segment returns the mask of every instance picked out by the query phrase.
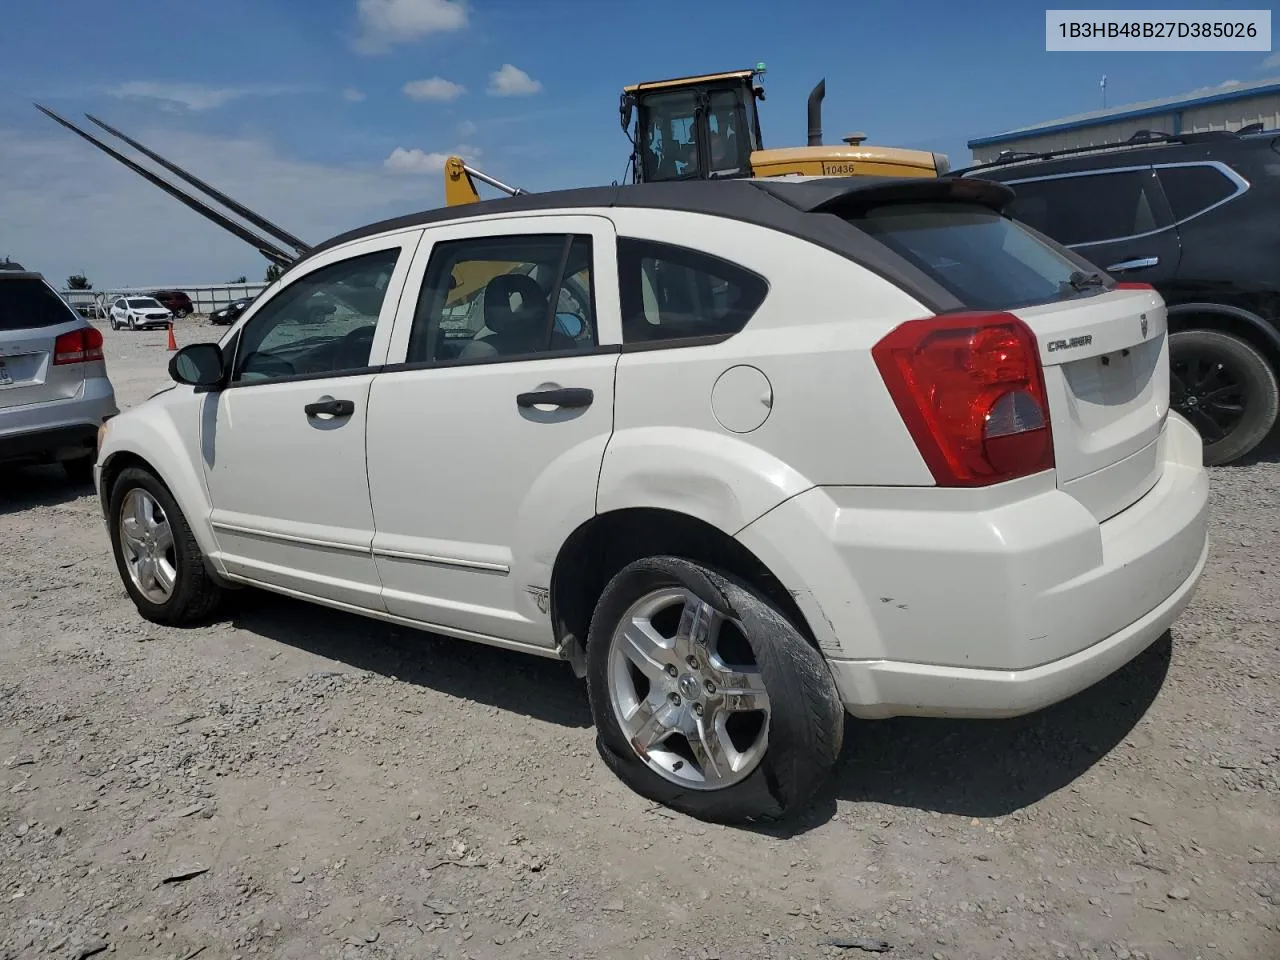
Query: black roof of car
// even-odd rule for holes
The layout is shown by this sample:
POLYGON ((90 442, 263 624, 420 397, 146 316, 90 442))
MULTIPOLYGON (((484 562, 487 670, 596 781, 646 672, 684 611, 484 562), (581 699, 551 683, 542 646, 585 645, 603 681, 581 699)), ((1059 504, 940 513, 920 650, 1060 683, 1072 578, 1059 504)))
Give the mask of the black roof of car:
POLYGON ((1280 130, 1270 130, 1244 134, 1222 131, 1174 135, 1141 131, 1125 142, 1069 148, 1057 151, 1013 153, 1006 157, 946 173, 946 178, 980 177, 1001 180, 1024 176, 1079 172, 1117 167, 1229 158, 1240 151, 1273 148, 1280 154, 1280 130))
POLYGON ((668 181, 581 188, 525 194, 424 211, 381 221, 343 233, 315 246, 288 267, 286 275, 319 254, 338 245, 392 231, 504 213, 620 207, 656 209, 706 214, 766 227, 835 251, 898 283, 906 283, 932 310, 953 309, 957 301, 952 294, 863 231, 851 230, 843 218, 875 205, 906 201, 924 202, 946 200, 975 203, 1000 211, 1015 196, 1012 189, 988 180, 923 177, 914 178, 861 176, 668 181), (836 214, 829 218, 812 214, 836 214))
POLYGON ((579 188, 532 193, 422 211, 374 223, 343 233, 313 247, 298 263, 334 246, 389 231, 496 214, 596 207, 628 207, 704 213, 782 229, 799 213, 844 212, 856 207, 901 200, 965 199, 1000 210, 1014 195, 1004 189, 980 189, 937 178, 864 177, 780 178, 670 181, 579 188))

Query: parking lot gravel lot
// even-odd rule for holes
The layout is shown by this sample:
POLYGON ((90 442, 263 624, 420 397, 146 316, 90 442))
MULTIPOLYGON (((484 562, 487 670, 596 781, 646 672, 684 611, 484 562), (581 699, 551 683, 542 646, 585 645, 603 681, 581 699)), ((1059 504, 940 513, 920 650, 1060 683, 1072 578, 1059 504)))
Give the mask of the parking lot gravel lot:
MULTIPOLYGON (((786 830, 741 830, 708 825, 648 804, 617 781, 596 756, 585 689, 565 665, 398 628, 248 591, 211 627, 162 629, 139 618, 118 581, 93 490, 69 486, 58 469, 7 470, 0 478, 0 957, 339 958, 697 958, 866 956, 881 950, 889 958, 1280 958, 1280 747, 1276 679, 1280 669, 1280 455, 1274 443, 1251 463, 1212 470, 1212 556, 1197 597, 1171 634, 1110 679, 1059 706, 1013 721, 850 721, 838 773, 803 819, 786 830)), ((166 385, 166 333, 105 332, 108 366, 123 408, 166 385)), ((179 343, 215 338, 223 331, 195 319, 178 323, 179 343)))

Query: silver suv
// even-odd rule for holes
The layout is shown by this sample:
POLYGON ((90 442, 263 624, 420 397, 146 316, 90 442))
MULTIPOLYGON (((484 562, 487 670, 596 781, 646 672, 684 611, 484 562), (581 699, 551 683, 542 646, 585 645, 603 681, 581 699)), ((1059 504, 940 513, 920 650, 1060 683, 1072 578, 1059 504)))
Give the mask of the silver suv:
POLYGON ((103 358, 103 334, 73 310, 39 274, 16 268, 11 262, 0 269, 0 465, 20 461, 61 462, 71 480, 90 483, 96 454, 98 429, 119 412, 103 358))

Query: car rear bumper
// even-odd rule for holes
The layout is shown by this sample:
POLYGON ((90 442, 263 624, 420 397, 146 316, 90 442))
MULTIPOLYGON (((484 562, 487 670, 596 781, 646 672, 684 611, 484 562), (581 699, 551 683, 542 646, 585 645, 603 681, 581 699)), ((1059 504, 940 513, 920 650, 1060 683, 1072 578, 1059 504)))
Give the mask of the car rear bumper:
POLYGON ((0 409, 0 460, 76 456, 96 450, 97 432, 102 423, 119 412, 110 380, 100 377, 92 377, 85 380, 79 395, 73 398, 36 403, 0 409))
POLYGON ((740 533, 739 538, 776 572, 792 591, 828 660, 847 710, 862 718, 904 715, 998 717, 1027 713, 1069 697, 1113 672, 1163 634, 1190 600, 1207 557, 1207 483, 1199 434, 1175 413, 1159 440, 1163 468, 1158 483, 1138 501, 1102 524, 1046 475, 984 491, 816 488, 789 501, 740 533))

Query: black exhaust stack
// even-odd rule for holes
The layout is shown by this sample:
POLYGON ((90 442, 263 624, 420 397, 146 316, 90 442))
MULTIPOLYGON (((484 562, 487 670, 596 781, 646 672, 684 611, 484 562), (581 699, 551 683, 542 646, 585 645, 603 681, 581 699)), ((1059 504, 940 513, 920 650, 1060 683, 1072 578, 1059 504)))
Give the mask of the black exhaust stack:
POLYGON ((825 77, 815 86, 809 95, 807 105, 808 131, 808 146, 821 146, 823 135, 821 113, 821 103, 825 96, 825 77))

